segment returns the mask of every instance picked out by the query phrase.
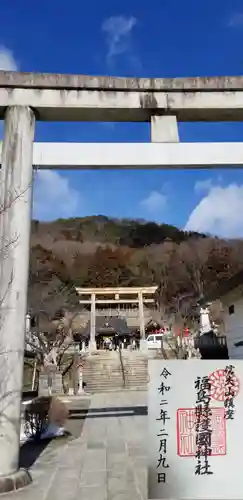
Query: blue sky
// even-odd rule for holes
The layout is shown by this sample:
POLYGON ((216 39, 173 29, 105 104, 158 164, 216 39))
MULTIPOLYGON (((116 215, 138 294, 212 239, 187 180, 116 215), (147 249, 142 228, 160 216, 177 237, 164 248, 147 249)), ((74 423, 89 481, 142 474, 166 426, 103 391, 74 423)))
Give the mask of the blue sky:
MULTIPOLYGON (((145 2, 134 0, 91 2, 82 2, 74 0, 69 4, 63 0, 42 1, 38 5, 29 0, 16 3, 15 8, 9 0, 1 0, 0 9, 1 22, 0 41, 0 68, 27 71, 94 74, 103 75, 159 77, 227 75, 243 75, 243 3, 239 0, 232 0, 231 4, 225 0, 203 0, 205 2, 156 0, 145 2)), ((34 196, 34 216, 43 219, 52 219, 56 217, 102 214, 118 217, 136 217, 174 224, 180 227, 212 232, 225 236, 243 236, 243 171, 161 171, 42 172, 37 174, 34 196)), ((36 141, 120 142, 149 142, 149 124, 127 124, 37 123, 36 141)), ((216 124, 179 124, 180 141, 243 141, 243 124, 216 124)))

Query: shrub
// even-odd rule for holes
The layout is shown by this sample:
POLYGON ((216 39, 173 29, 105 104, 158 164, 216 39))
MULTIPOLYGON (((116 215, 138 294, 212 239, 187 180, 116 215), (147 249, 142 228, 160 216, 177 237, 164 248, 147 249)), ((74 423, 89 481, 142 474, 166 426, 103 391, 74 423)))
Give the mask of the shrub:
POLYGON ((41 436, 46 430, 48 428, 49 420, 49 412, 51 397, 39 397, 41 398, 36 398, 26 407, 25 412, 25 435, 30 438, 34 438, 35 440, 39 440, 41 436))
POLYGON ((65 404, 63 402, 56 398, 51 398, 51 400, 49 412, 49 423, 55 424, 59 426, 64 426, 64 425, 67 420, 69 415, 69 411, 65 404))
POLYGON ((41 438, 42 434, 47 431, 49 424, 54 424, 59 426, 63 426, 68 418, 69 412, 65 404, 61 401, 56 398, 48 396, 49 397, 37 397, 26 407, 25 412, 25 435, 29 438, 31 438, 37 441, 41 438))

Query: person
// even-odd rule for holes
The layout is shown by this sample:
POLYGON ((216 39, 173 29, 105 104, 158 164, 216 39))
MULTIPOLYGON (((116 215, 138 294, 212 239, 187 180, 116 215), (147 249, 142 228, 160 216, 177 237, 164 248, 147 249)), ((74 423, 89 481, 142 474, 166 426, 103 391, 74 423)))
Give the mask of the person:
POLYGON ((132 341, 132 349, 135 350, 136 350, 136 346, 137 348, 136 343, 135 339, 134 338, 132 341))

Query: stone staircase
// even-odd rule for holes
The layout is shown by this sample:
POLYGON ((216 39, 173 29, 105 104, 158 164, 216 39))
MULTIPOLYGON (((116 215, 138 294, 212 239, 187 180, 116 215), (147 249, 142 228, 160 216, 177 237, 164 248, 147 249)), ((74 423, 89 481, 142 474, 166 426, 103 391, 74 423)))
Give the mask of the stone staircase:
POLYGON ((87 354, 83 362, 83 380, 86 384, 85 390, 91 393, 113 391, 119 390, 124 387, 123 380, 122 370, 119 355, 119 353, 112 351, 98 351, 94 353, 87 354))
POLYGON ((148 355, 142 353, 138 351, 134 351, 130 352, 126 350, 122 350, 122 361, 124 369, 125 387, 126 389, 135 390, 146 390, 148 381, 148 355))
POLYGON ((116 391, 125 389, 132 390, 146 390, 148 378, 148 356, 139 352, 131 352, 123 350, 120 357, 119 352, 114 352, 98 351, 95 353, 87 354, 83 362, 83 380, 86 384, 85 390, 90 393, 116 391))

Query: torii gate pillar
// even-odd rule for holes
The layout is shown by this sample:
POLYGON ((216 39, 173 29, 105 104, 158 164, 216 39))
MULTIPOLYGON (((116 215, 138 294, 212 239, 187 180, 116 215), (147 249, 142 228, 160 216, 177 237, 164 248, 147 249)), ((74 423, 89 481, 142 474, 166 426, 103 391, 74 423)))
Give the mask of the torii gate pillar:
POLYGON ((0 412, 0 493, 20 488, 29 483, 31 478, 28 472, 19 470, 20 424, 20 415, 22 391, 25 337, 25 321, 27 306, 27 295, 29 264, 29 255, 31 220, 33 143, 34 139, 35 123, 34 113, 28 106, 13 106, 7 108, 5 115, 5 125, 2 158, 1 181, 1 215, 0 220, 1 266, 0 285, 1 289, 0 350, 0 383, 1 387, 0 412))

